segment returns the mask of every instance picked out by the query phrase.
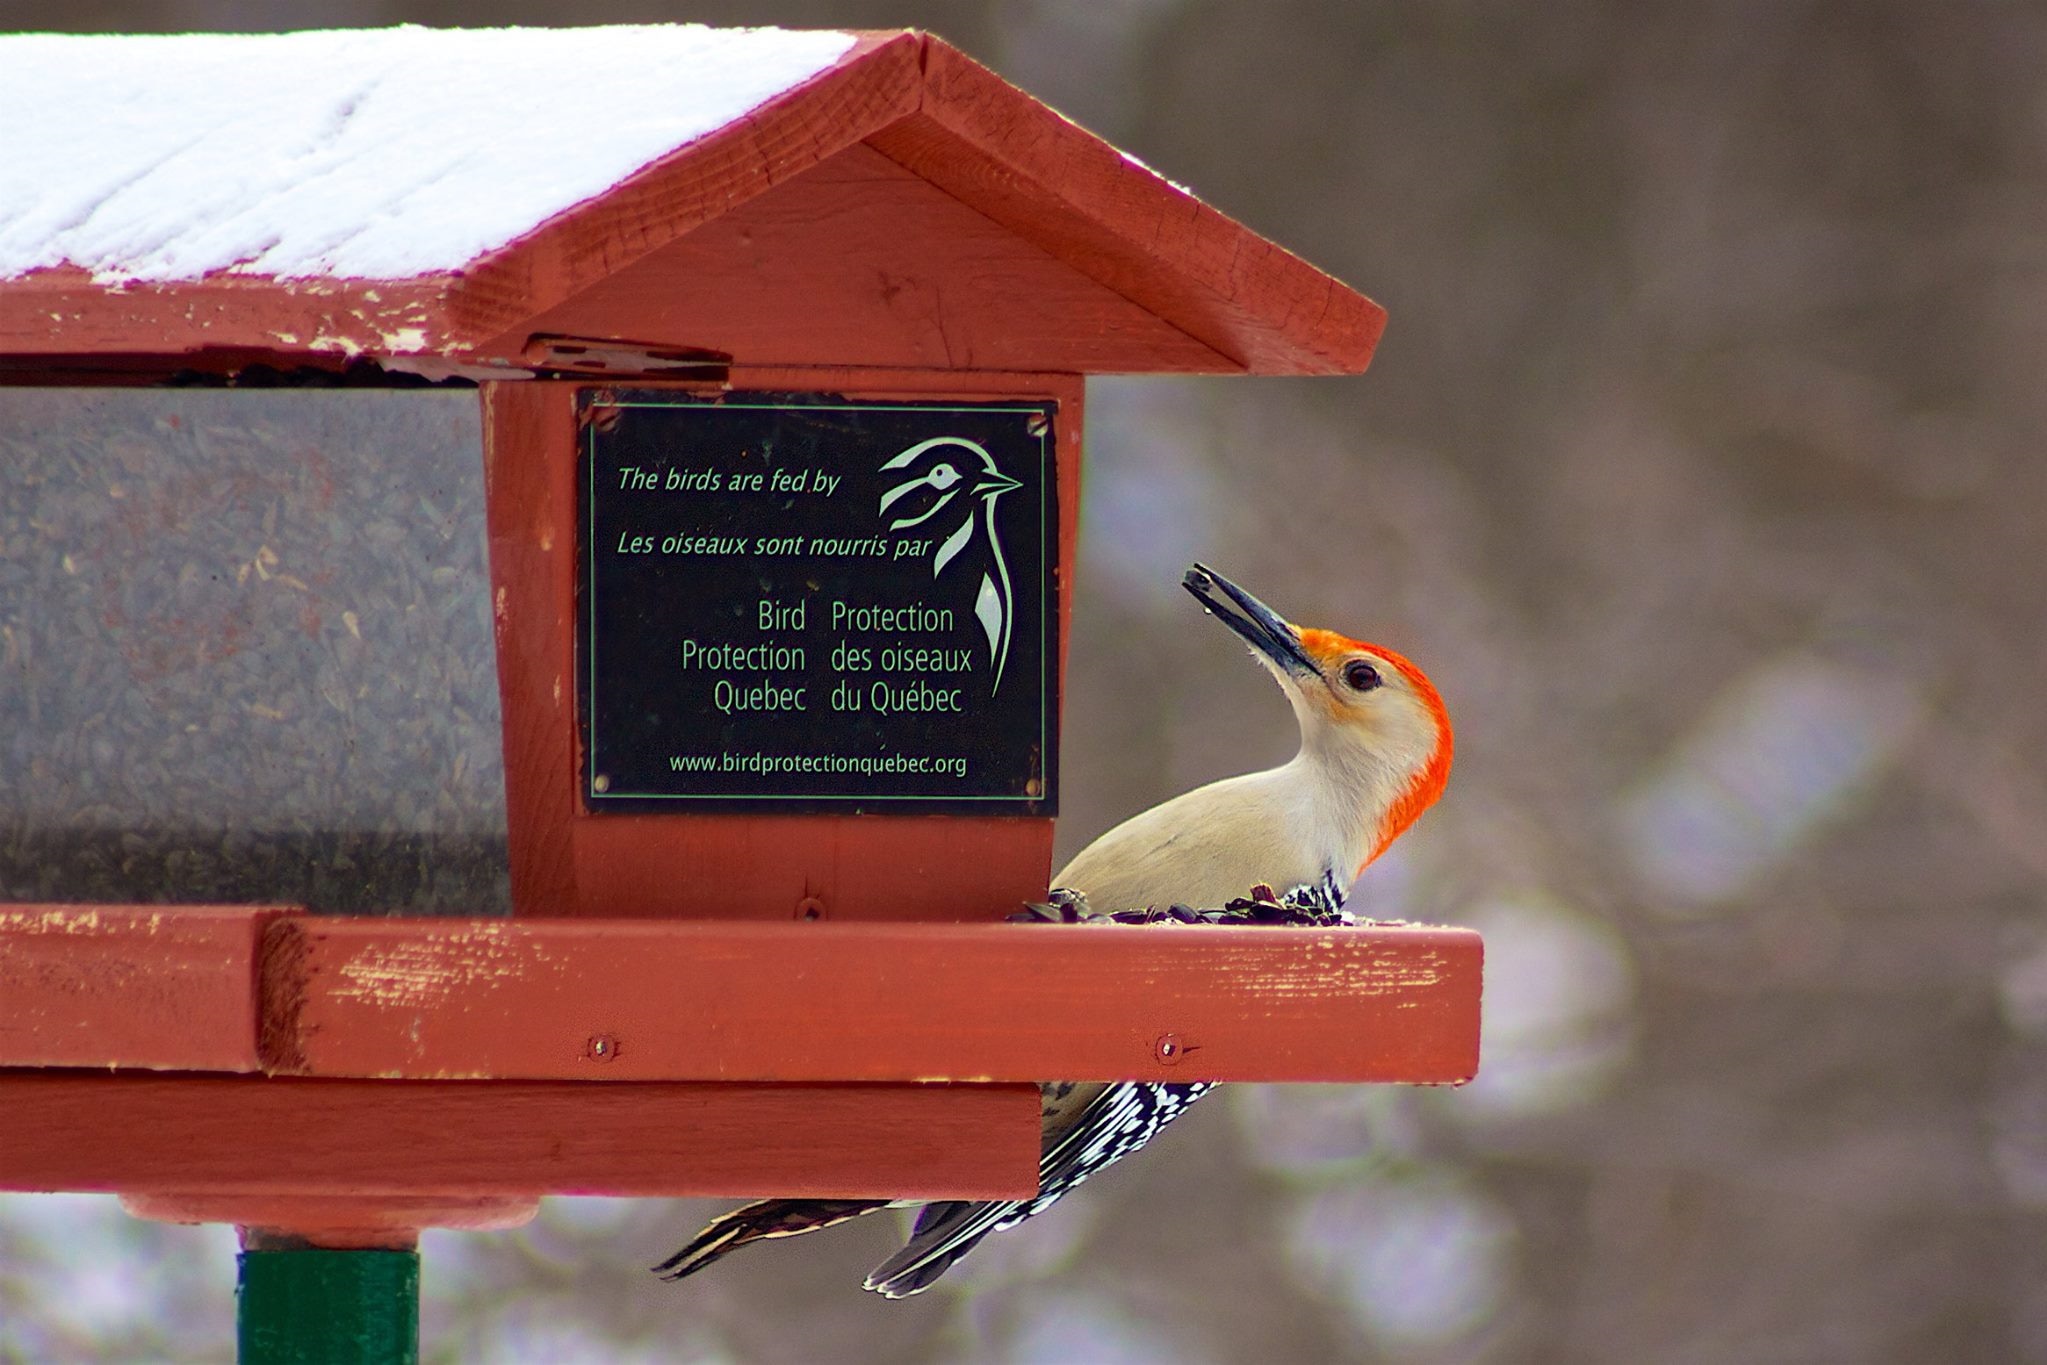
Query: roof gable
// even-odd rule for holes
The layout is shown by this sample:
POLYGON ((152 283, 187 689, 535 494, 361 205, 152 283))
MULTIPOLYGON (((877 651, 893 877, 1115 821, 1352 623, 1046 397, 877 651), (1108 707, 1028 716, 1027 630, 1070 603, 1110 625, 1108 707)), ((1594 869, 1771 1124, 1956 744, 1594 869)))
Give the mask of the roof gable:
POLYGON ((482 346, 485 351, 515 351, 532 336, 657 338, 692 351, 715 351, 767 365, 836 365, 1098 372, 1129 368, 1135 355, 1151 370, 1216 372, 1238 368, 1235 362, 864 144, 856 145, 624 266, 482 346))

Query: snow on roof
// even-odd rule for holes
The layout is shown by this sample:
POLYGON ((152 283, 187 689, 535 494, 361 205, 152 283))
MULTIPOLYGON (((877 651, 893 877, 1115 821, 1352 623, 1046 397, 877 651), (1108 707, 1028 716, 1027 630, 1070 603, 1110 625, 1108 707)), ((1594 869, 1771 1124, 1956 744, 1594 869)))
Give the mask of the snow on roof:
POLYGON ((81 267, 101 282, 193 280, 217 270, 269 276, 395 279, 455 270, 613 185, 647 163, 726 124, 829 67, 856 42, 852 34, 690 26, 437 30, 414 27, 269 35, 94 36, 32 34, 0 37, 0 279, 50 267, 81 267))

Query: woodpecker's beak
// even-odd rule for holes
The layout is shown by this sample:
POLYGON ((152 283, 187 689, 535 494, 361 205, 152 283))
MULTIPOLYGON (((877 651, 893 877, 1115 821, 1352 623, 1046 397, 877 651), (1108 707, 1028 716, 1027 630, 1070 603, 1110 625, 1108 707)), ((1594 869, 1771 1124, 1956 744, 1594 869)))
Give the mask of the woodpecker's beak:
POLYGON ((1022 487, 1021 482, 996 470, 991 469, 983 473, 981 477, 972 490, 975 495, 985 497, 1022 487))
POLYGON ((1319 673, 1317 666, 1306 653, 1297 630, 1258 599, 1208 567, 1197 563, 1184 576, 1183 585, 1208 611, 1286 673, 1319 673), (1218 599, 1217 590, 1229 600, 1218 599))

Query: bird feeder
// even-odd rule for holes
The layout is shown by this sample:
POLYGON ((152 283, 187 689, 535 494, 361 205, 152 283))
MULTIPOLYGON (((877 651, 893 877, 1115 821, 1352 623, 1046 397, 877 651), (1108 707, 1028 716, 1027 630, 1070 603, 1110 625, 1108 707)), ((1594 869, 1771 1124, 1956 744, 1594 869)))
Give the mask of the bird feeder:
MULTIPOLYGON (((317 430, 268 463, 232 467, 193 430, 286 388, 351 413, 413 385, 473 426, 488 543, 487 596, 501 707, 509 914, 314 914, 273 890, 254 905, 167 905, 149 886, 0 907, 0 1188, 117 1191, 139 1215, 244 1228, 244 1348, 277 1330, 275 1278, 352 1303, 400 1299, 416 1229, 516 1224, 542 1194, 1024 1197, 1037 1182, 1037 1079, 1462 1082, 1476 1069, 1480 943, 1471 932, 1434 928, 1160 930, 1000 923, 1048 890, 1087 374, 1353 374, 1367 365, 1382 311, 927 35, 661 29, 141 39, 0 38, 0 82, 35 100, 51 146, 6 193, 31 204, 0 230, 0 407, 105 397, 164 404, 127 467, 181 480, 176 513, 68 541, 51 515, 17 517, 0 560, 82 577, 105 546, 319 504, 337 556, 404 555, 405 518, 377 512, 378 478, 335 492, 334 452, 317 430), (288 154, 260 140, 301 117, 319 124, 288 154), (227 90, 227 112, 186 99, 197 88, 227 90), (531 91, 546 80, 555 109, 535 120, 531 91)), ((267 660, 347 710, 352 666, 382 677, 418 666, 373 619, 260 549, 240 566, 165 569, 194 593, 284 588, 296 617, 196 619, 95 598, 87 621, 141 680, 154 658, 267 660)), ((34 726, 23 677, 53 694, 71 685, 62 637, 29 644, 9 631, 9 726, 34 726)), ((73 496, 97 516, 124 496, 111 476, 68 489, 30 440, 10 447, 13 499, 73 496)), ((287 708, 254 703, 242 722, 164 741, 166 754, 244 742, 287 708)), ((390 486, 408 477, 404 419, 391 431, 390 486)))

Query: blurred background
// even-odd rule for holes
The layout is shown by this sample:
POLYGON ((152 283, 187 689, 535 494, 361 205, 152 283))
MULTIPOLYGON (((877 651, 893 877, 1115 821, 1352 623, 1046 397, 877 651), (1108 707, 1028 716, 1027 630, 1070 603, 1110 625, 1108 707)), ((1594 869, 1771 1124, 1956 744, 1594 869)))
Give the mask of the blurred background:
MULTIPOLYGON (((434 1360, 810 1362, 1894 1362, 2047 1360, 2047 363, 2047 12, 2032 4, 1684 0, 1439 0, 929 0, 235 3, 14 0, 0 20, 21 28, 140 30, 655 21, 929 28, 1218 206, 1380 300, 1392 321, 1369 375, 1343 380, 1094 380, 1081 575, 1066 705, 1061 853, 1172 791, 1288 756, 1293 724, 1270 684, 1175 586, 1190 558, 1214 562, 1292 616, 1394 646, 1430 669, 1458 722, 1457 766, 1447 798, 1355 891, 1363 913, 1474 925, 1489 939, 1482 1077, 1462 1091, 1241 1086, 1043 1218, 992 1240, 924 1297, 887 1304, 857 1287, 894 1241, 880 1221, 746 1254, 679 1287, 645 1274, 716 1205, 556 1200, 522 1233, 425 1238, 425 1344, 434 1360)), ((0 1196, 0 1360, 225 1359, 231 1352, 232 1233, 133 1223, 100 1198, 0 1196)))

